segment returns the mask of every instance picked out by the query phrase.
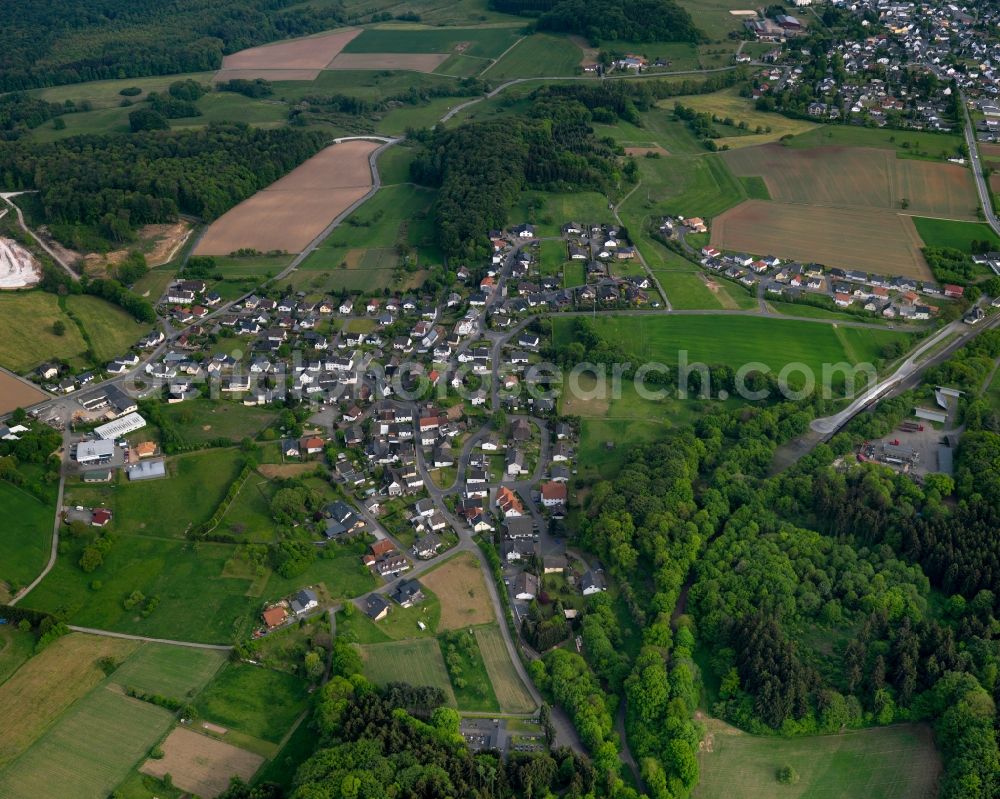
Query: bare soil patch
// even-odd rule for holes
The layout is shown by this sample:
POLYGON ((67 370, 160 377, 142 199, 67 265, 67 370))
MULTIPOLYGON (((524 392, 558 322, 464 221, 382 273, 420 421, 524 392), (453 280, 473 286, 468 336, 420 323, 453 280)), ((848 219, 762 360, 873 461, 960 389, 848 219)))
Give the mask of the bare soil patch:
POLYGON ((983 158, 995 158, 1000 159, 1000 144, 982 143, 980 145, 981 154, 983 158))
POLYGON ((189 222, 180 221, 173 224, 160 224, 144 226, 140 232, 141 238, 154 240, 152 248, 146 257, 147 265, 151 268, 165 264, 172 260, 191 234, 193 228, 189 222))
POLYGON ((0 370, 0 414, 7 413, 19 407, 28 407, 44 400, 47 395, 39 389, 27 384, 4 371, 0 370))
POLYGON ((427 73, 431 73, 449 58, 450 54, 362 53, 341 53, 334 58, 325 69, 334 70, 406 70, 427 73))
POLYGON ((298 476, 315 468, 315 464, 306 462, 301 463, 277 464, 265 464, 258 466, 257 471, 266 478, 271 479, 294 477, 298 476))
POLYGON ((649 154, 658 154, 665 157, 671 153, 657 143, 651 146, 644 146, 624 147, 626 155, 644 157, 649 154))
POLYGON ((892 151, 873 148, 829 146, 798 150, 774 144, 730 150, 723 157, 737 176, 763 178, 773 199, 780 202, 849 208, 878 208, 901 211, 904 201, 908 211, 916 215, 933 216, 975 221, 978 200, 972 177, 966 168, 953 164, 897 158, 892 151))
POLYGON ((371 190, 372 180, 368 157, 379 144, 367 141, 348 141, 328 147, 273 184, 237 206, 212 223, 194 251, 200 255, 225 255, 241 248, 252 248, 264 252, 279 250, 291 253, 301 252, 330 222, 371 190))
POLYGON ((481 568, 475 557, 466 553, 453 558, 441 566, 423 575, 420 580, 439 597, 441 604, 440 630, 458 629, 495 621, 495 616, 481 568))
POLYGON ((236 775, 248 782, 265 758, 261 756, 200 734, 188 729, 179 727, 174 729, 162 744, 163 758, 146 760, 140 770, 144 773, 160 778, 169 772, 177 788, 208 799, 216 796, 228 788, 231 776, 236 775))
POLYGON ((314 36, 273 43, 240 51, 223 58, 222 71, 255 69, 278 70, 321 70, 335 58, 347 44, 361 33, 361 29, 340 29, 314 36))
POLYGON ((829 208, 754 200, 748 200, 714 219, 711 244, 718 248, 804 261, 815 261, 826 265, 931 280, 932 276, 920 251, 922 244, 910 217, 888 210, 829 208))
POLYGON ((0 238, 0 290, 19 289, 28 288, 40 282, 42 274, 40 265, 29 251, 16 241, 8 238, 0 238))

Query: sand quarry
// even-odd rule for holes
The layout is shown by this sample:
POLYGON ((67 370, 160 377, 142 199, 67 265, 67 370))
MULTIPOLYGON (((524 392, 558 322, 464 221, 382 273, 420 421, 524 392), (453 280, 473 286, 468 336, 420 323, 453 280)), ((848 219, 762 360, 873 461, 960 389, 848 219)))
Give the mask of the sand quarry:
POLYGON ((251 248, 261 252, 282 251, 290 253, 299 253, 336 218, 368 193, 373 185, 368 156, 380 145, 376 142, 359 140, 339 143, 325 149, 276 182, 235 207, 211 224, 195 249, 197 255, 227 255, 238 249, 251 248))
POLYGON ((32 254, 17 242, 8 238, 0 238, 0 288, 5 290, 29 288, 39 283, 42 276, 41 268, 32 254))

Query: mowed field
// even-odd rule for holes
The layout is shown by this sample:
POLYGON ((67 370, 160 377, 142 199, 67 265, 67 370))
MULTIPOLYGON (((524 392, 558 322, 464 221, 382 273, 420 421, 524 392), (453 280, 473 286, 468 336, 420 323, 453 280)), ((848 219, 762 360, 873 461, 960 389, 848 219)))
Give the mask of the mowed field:
MULTIPOLYGON (((686 351, 689 364, 725 365, 736 368, 751 362, 763 363, 775 372, 790 363, 799 363, 816 370, 817 378, 823 364, 843 362, 860 363, 877 359, 882 346, 899 341, 905 344, 909 341, 908 335, 897 331, 842 327, 823 323, 744 316, 630 316, 607 314, 591 320, 591 326, 605 339, 623 347, 628 354, 669 365, 677 363, 680 351, 686 351)), ((568 318, 553 319, 553 337, 556 345, 571 341, 573 320, 568 318)))
POLYGON ((343 49, 353 39, 361 34, 361 29, 339 29, 319 35, 279 42, 247 49, 224 57, 222 67, 213 80, 220 82, 236 78, 252 79, 261 78, 274 81, 287 80, 313 80, 343 49))
POLYGON ((24 712, 17 723, 2 719, 0 741, 6 742, 8 731, 20 736, 21 754, 0 769, 0 795, 6 799, 57 796, 103 799, 122 782, 135 765, 176 720, 172 713, 153 704, 125 696, 123 688, 132 687, 184 701, 203 687, 226 659, 223 653, 72 634, 57 640, 36 657, 24 664, 12 680, 0 689, 3 706, 24 712), (120 665, 107 676, 97 663, 105 656, 120 665), (13 690, 14 697, 3 696, 5 690, 13 690), (29 710, 30 701, 39 703, 29 710))
POLYGON ((83 325, 90 337, 95 355, 101 361, 110 360, 125 353, 137 340, 151 330, 151 325, 137 322, 130 314, 98 297, 87 295, 79 295, 66 297, 66 305, 68 312, 74 315, 83 325))
POLYGON ((0 505, 6 518, 0 528, 0 600, 7 598, 7 584, 26 585, 40 573, 48 558, 55 514, 54 490, 48 503, 44 502, 20 488, 6 481, 0 481, 0 505))
POLYGON ((365 676, 376 684, 383 685, 392 682, 406 681, 415 686, 431 686, 443 690, 448 705, 455 707, 457 703, 438 641, 433 638, 418 639, 362 645, 360 649, 365 676))
POLYGON ((149 758, 141 768, 142 772, 162 779, 164 775, 170 774, 174 785, 183 790, 198 796, 215 797, 228 787, 233 774, 248 783, 265 759, 259 755, 198 733, 186 728, 179 727, 172 730, 162 745, 163 757, 159 759, 149 758))
POLYGON ((712 225, 711 245, 720 249, 746 252, 851 269, 858 269, 930 280, 932 275, 921 252, 922 241, 910 217, 889 210, 833 208, 755 200, 748 200, 715 218, 712 225))
POLYGON ((535 711, 535 703, 512 664, 499 627, 495 624, 475 628, 475 636, 492 686, 502 712, 523 713, 535 711))
POLYGON ((437 595, 441 603, 441 615, 438 630, 458 629, 495 621, 495 615, 479 562, 472 554, 464 553, 450 559, 444 564, 426 573, 420 580, 437 595))
POLYGON ((175 721, 171 712, 150 703, 127 697, 113 683, 97 687, 72 707, 26 752, 0 774, 0 795, 6 799, 36 799, 43 796, 71 796, 75 799, 104 799, 124 779, 135 764, 175 721))
POLYGON ((87 349, 79 330, 65 315, 59 307, 57 298, 54 294, 36 291, 0 294, 0 365, 19 373, 31 369, 47 359, 59 358, 71 360, 77 357, 87 349), (66 331, 60 336, 52 332, 53 323, 63 321, 66 331))
POLYGON ((905 202, 907 212, 917 215, 975 221, 978 201, 973 181, 967 169, 958 165, 913 159, 897 158, 892 151, 875 148, 837 146, 795 149, 773 144, 727 151, 723 156, 734 174, 744 177, 762 177, 774 201, 822 206, 900 210, 905 202))
MULTIPOLYGON (((66 709, 100 683, 105 676, 96 663, 102 657, 125 658, 140 646, 136 642, 110 638, 102 638, 74 633, 58 639, 24 665, 0 686, 0 770, 5 767, 28 748, 66 709)), ((6 796, 0 788, 0 796, 6 796)))
POLYGON ((709 735, 699 755, 700 781, 693 794, 696 799, 772 799, 776 797, 824 799, 930 799, 937 796, 937 782, 941 769, 940 757, 934 747, 931 731, 926 725, 899 725, 827 736, 788 738, 750 736, 714 720, 709 720, 709 735), (776 778, 776 772, 788 764, 800 775, 795 785, 781 785, 776 778))
POLYGON ((367 193, 372 185, 369 156, 379 145, 369 141, 348 141, 328 147, 276 182, 235 207, 211 224, 194 251, 200 255, 226 255, 241 248, 251 248, 264 252, 275 251, 300 252, 334 219, 367 193))

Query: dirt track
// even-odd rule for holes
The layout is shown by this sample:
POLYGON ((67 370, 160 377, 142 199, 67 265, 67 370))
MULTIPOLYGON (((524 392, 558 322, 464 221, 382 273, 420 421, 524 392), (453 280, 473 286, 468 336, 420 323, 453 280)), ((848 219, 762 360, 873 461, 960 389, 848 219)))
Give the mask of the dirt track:
POLYGON ((335 217, 367 193, 373 184, 368 157, 379 145, 373 141, 348 141, 328 147, 273 184, 229 211, 212 224, 194 250, 199 255, 226 255, 238 249, 251 248, 264 252, 282 250, 291 253, 301 252, 335 217))

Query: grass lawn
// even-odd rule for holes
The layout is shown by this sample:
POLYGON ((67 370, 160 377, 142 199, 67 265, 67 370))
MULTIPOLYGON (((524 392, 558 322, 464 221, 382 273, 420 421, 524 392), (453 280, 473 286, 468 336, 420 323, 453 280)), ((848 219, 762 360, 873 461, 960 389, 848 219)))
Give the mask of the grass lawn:
POLYGON ((459 709, 468 711, 495 712, 499 711, 500 707, 484 662, 474 630, 470 629, 445 633, 437 638, 447 665, 449 658, 453 660, 451 680, 459 709))
POLYGON ((240 471, 240 454, 232 449, 216 449, 172 457, 167 460, 167 478, 132 483, 119 474, 119 483, 93 489, 104 493, 114 514, 111 529, 116 535, 162 537, 182 540, 188 527, 210 518, 240 471))
POLYGON ((457 702, 437 640, 431 638, 368 644, 360 646, 364 675, 379 686, 392 682, 406 682, 414 686, 429 686, 440 688, 445 694, 447 704, 455 708, 457 702))
POLYGON ((410 166, 416 155, 416 148, 400 145, 396 145, 382 151, 377 160, 377 167, 383 186, 388 186, 410 182, 410 166))
MULTIPOLYGON (((667 364, 676 363, 680 351, 687 351, 688 363, 698 362, 739 367, 748 362, 762 362, 775 371, 792 362, 801 363, 819 372, 823 363, 835 363, 848 359, 855 363, 875 360, 882 346, 897 341, 908 341, 907 334, 895 331, 848 328, 841 329, 825 324, 754 317, 688 317, 666 316, 643 317, 606 315, 590 321, 599 334, 624 347, 629 354, 667 364)), ((572 319, 553 319, 554 338, 558 344, 566 341, 572 330, 572 319)))
POLYGON ((594 418, 583 420, 580 443, 577 449, 577 458, 579 478, 612 479, 624 464, 631 449, 635 446, 652 442, 662 437, 670 428, 659 422, 615 419, 610 420, 594 418), (614 446, 610 451, 607 447, 607 442, 613 442, 614 446))
POLYGON ((894 150, 898 157, 944 160, 958 155, 964 139, 960 134, 946 134, 860 127, 851 125, 828 125, 818 127, 786 141, 786 145, 795 148, 808 148, 820 146, 870 147, 894 150))
POLYGON ((23 373, 49 359, 58 358, 74 361, 88 348, 78 328, 60 309, 56 295, 38 290, 24 292, 5 292, 0 295, 0 365, 13 371, 23 373), (60 336, 52 332, 53 324, 60 320, 65 326, 65 334, 60 336))
POLYGON ((740 10, 754 8, 743 0, 679 0, 678 4, 690 13, 696 25, 710 36, 714 34, 721 40, 728 31, 741 29, 744 17, 736 16, 729 13, 730 10, 740 10))
POLYGON ((501 711, 512 713, 522 713, 535 711, 535 703, 514 667, 511 661, 500 630, 496 624, 475 627, 475 634, 481 655, 501 711))
POLYGON ((78 319, 88 333, 96 356, 100 361, 108 361, 127 352, 131 346, 151 329, 151 325, 138 322, 127 312, 101 298, 88 295, 71 295, 66 298, 67 309, 78 319))
POLYGON ((167 288, 176 275, 176 268, 169 266, 163 266, 150 270, 137 281, 132 287, 132 291, 154 303, 164 294, 167 288))
POLYGON ((273 743, 279 742, 306 706, 308 686, 304 680, 286 673, 242 663, 229 663, 197 698, 196 706, 201 718, 273 743))
POLYGON ((111 676, 111 681, 124 688, 130 687, 149 693, 156 693, 183 702, 187 701, 208 683, 227 659, 223 652, 148 643, 125 661, 111 676))
POLYGON ((102 681, 105 675, 96 662, 103 657, 124 658, 140 646, 137 642, 72 633, 57 640, 23 665, 0 686, 0 727, 3 731, 0 741, 0 775, 5 766, 23 752, 68 708, 102 681))
POLYGON ((256 472, 250 475, 237 496, 227 510, 218 530, 233 533, 240 541, 269 542, 274 540, 275 527, 270 510, 270 501, 276 490, 272 482, 256 472))
POLYGON ((260 255, 243 257, 231 256, 213 256, 215 267, 211 274, 221 274, 225 280, 254 279, 261 281, 274 276, 288 266, 292 259, 293 255, 260 255))
POLYGON ((361 562, 361 558, 366 550, 366 545, 360 542, 342 544, 330 543, 322 550, 316 560, 308 566, 305 572, 293 578, 285 578, 276 573, 270 575, 263 590, 264 598, 270 600, 280 598, 307 585, 323 583, 332 599, 340 599, 357 596, 375 587, 377 581, 370 571, 361 562))
POLYGON ((382 188, 329 236, 318 249, 307 258, 289 281, 297 289, 325 292, 345 289, 374 290, 392 285, 397 275, 395 260, 366 257, 371 250, 392 251, 398 243, 405 243, 412 248, 419 264, 431 265, 442 261, 436 244, 432 208, 437 192, 407 184, 400 184, 382 188))
POLYGON ((31 657, 35 644, 34 635, 30 632, 21 632, 13 625, 9 624, 0 627, 0 686, 26 661, 31 657))
POLYGON ((104 799, 127 775, 135 764, 175 721, 171 712, 150 703, 129 698, 103 683, 76 703, 21 756, 0 773, 0 794, 7 799, 31 799, 42 796, 71 796, 77 799, 104 799))
POLYGON ((776 113, 758 111, 753 101, 748 98, 741 97, 736 87, 709 94, 671 98, 661 101, 660 106, 671 111, 676 103, 724 118, 731 118, 734 123, 746 122, 749 128, 744 131, 727 125, 715 124, 716 128, 722 137, 716 141, 719 146, 740 147, 751 146, 777 140, 786 135, 799 135, 817 127, 817 123, 806 120, 791 119, 776 113), (761 133, 755 133, 758 127, 764 129, 761 133))
POLYGON ((519 35, 520 26, 515 23, 509 27, 475 28, 432 28, 423 26, 409 25, 367 29, 344 47, 344 53, 448 53, 457 51, 469 56, 489 58, 498 56, 515 42, 519 35))
POLYGON ((582 224, 601 223, 614 223, 614 215, 608 207, 608 199, 602 194, 595 192, 585 192, 563 193, 528 191, 522 193, 519 200, 510 211, 508 218, 512 224, 527 222, 535 224, 539 236, 547 237, 560 235, 562 225, 569 221, 576 221, 582 224))
POLYGON ((558 275, 562 273, 563 267, 567 260, 567 251, 565 242, 561 241, 542 241, 539 245, 539 268, 540 272, 543 276, 552 275, 558 275))
POLYGON ((272 782, 284 785, 290 785, 298 767, 308 759, 319 745, 319 739, 307 718, 296 728, 283 748, 278 751, 273 758, 263 766, 257 777, 258 782, 272 782))
POLYGON ((76 541, 62 554, 48 576, 22 603, 27 607, 64 614, 73 624, 149 636, 212 643, 228 643, 249 633, 250 617, 258 601, 246 596, 253 578, 223 576, 225 565, 235 552, 235 545, 173 541, 123 534, 117 538, 103 565, 88 575, 77 566, 83 546, 76 541), (146 618, 142 618, 138 608, 126 611, 122 602, 137 589, 147 598, 159 597, 160 605, 146 618))
MULTIPOLYGON (((4 582, 21 586, 28 584, 41 572, 49 556, 55 511, 54 495, 49 503, 45 503, 23 490, 5 481, 0 481, 0 505, 3 509, 6 520, 0 527, 0 585, 4 582)), ((5 590, 0 586, 0 599, 5 590)))
POLYGON ((965 222, 937 219, 914 217, 913 222, 924 244, 929 247, 946 247, 958 249, 968 253, 972 251, 971 245, 973 241, 989 241, 991 250, 1000 249, 1000 239, 986 223, 965 222))
POLYGON ((937 795, 936 781, 941 770, 940 758, 934 747, 930 728, 924 725, 900 725, 826 736, 791 738, 750 736, 718 721, 709 720, 711 747, 699 752, 700 782, 693 795, 697 799, 726 799, 737 795, 744 799, 762 799, 782 796, 827 799, 862 796, 868 799, 928 799, 937 795), (789 786, 781 785, 776 778, 777 771, 788 764, 799 774, 799 783, 789 786))
MULTIPOLYGON (((237 443, 245 437, 253 438, 272 423, 278 414, 273 409, 243 406, 240 402, 199 398, 178 404, 163 406, 161 412, 176 423, 185 442, 192 444, 203 444, 216 439, 225 438, 237 443)), ((226 348, 241 347, 240 342, 231 339, 226 348)))
POLYGON ((521 40, 498 61, 493 66, 486 68, 484 76, 493 81, 521 77, 573 75, 579 73, 582 56, 582 50, 566 37, 537 34, 521 40))
MULTIPOLYGON (((721 292, 717 294, 708 289, 703 281, 697 274, 692 272, 662 271, 654 269, 656 275, 668 297, 674 309, 708 309, 717 310, 724 307, 721 292)), ((729 294, 723 295, 728 298, 729 294)))

